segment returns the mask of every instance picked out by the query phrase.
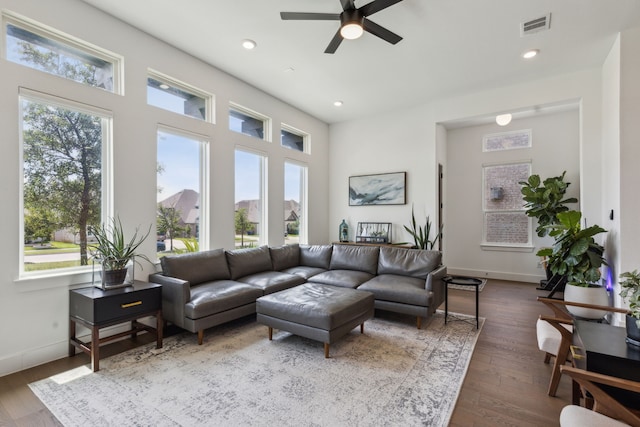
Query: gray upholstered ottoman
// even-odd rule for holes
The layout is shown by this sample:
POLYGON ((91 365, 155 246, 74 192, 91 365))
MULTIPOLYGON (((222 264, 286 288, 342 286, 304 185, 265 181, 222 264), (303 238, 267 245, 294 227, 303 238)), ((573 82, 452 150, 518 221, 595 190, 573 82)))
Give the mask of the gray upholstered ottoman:
POLYGON ((325 358, 329 357, 330 344, 348 333, 359 324, 363 333, 364 322, 374 316, 374 295, 370 292, 319 284, 308 283, 258 298, 256 302, 257 322, 269 326, 269 339, 272 339, 273 328, 283 330, 307 338, 323 342, 325 358))

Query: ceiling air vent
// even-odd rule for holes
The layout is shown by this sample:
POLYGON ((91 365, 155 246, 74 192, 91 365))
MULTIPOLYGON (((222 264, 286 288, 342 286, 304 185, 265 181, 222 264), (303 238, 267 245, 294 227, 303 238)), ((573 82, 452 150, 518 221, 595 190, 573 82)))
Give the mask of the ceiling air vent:
POLYGON ((533 34, 550 29, 551 13, 547 14, 547 15, 521 23, 521 36, 533 34))

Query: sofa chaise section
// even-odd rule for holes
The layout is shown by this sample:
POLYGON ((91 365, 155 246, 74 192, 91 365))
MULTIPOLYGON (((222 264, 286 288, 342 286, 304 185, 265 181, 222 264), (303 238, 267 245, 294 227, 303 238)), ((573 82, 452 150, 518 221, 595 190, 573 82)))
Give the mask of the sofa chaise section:
POLYGON ((198 335, 198 344, 203 344, 204 329, 255 313, 255 300, 264 294, 261 289, 253 285, 232 280, 228 266, 224 250, 217 249, 202 252, 168 256, 161 258, 162 273, 156 273, 149 276, 149 281, 162 284, 163 319, 198 335))
POLYGON ((444 283, 442 279, 446 274, 446 267, 441 264, 441 252, 424 250, 384 247, 380 247, 376 276, 361 285, 357 289, 368 291, 375 295, 375 308, 417 316, 417 329, 421 328, 422 319, 431 316, 444 300, 444 283))

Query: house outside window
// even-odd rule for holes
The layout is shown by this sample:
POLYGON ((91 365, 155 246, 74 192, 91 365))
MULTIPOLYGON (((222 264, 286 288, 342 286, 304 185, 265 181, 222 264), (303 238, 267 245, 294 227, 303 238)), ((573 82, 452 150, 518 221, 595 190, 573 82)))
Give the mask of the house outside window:
POLYGON ((285 229, 285 244, 303 243, 307 243, 307 207, 306 193, 307 195, 307 166, 291 161, 285 161, 284 165, 285 187, 284 213, 285 229))
POLYGON ((265 188, 266 164, 267 158, 262 154, 236 148, 235 155, 235 247, 240 248, 260 246, 267 243, 266 232, 266 205, 265 188))

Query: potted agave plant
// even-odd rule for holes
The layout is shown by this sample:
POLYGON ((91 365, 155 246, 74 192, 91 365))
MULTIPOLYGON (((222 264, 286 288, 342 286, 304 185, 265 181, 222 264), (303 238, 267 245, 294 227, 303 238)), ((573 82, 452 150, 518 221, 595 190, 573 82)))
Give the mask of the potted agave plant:
POLYGON ((101 265, 102 285, 103 289, 119 287, 128 285, 125 282, 129 263, 137 264, 137 257, 151 262, 146 255, 135 253, 138 248, 150 234, 151 226, 145 234, 141 234, 137 227, 132 237, 129 240, 125 239, 123 228, 120 219, 115 217, 105 224, 97 226, 89 226, 88 231, 95 237, 96 242, 92 249, 92 258, 101 265))
POLYGON ((405 225, 404 228, 414 239, 414 247, 418 249, 433 250, 438 240, 442 235, 442 227, 437 233, 433 239, 430 238, 432 225, 429 216, 426 217, 426 222, 424 226, 418 225, 415 216, 413 206, 410 227, 405 225))
POLYGON ((640 347, 640 274, 636 269, 631 272, 625 272, 620 275, 620 279, 624 279, 620 283, 621 288, 620 295, 623 299, 628 299, 630 311, 626 316, 626 322, 627 342, 640 347))

